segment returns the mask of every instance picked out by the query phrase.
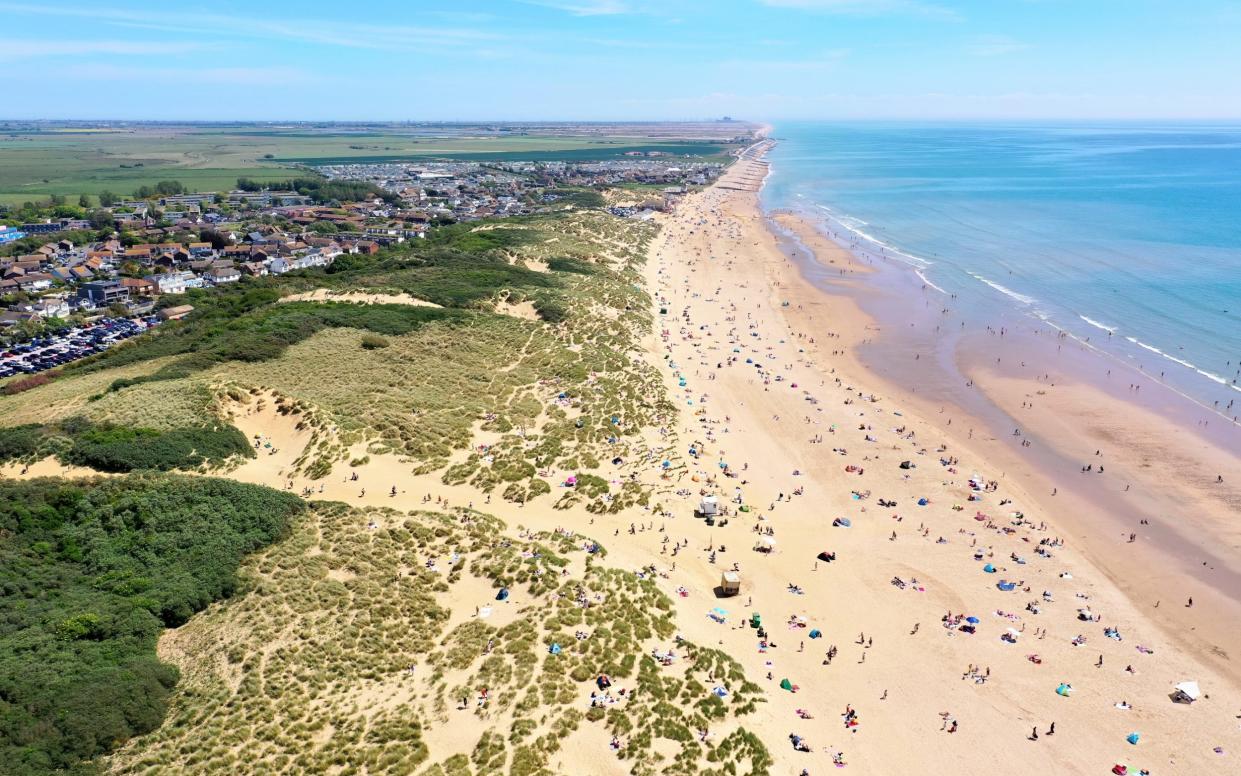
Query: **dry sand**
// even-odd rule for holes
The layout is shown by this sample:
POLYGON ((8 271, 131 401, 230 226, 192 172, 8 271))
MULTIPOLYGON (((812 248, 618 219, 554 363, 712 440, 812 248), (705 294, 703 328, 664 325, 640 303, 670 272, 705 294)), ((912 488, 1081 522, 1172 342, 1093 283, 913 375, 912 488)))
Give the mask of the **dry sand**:
POLYGON ((362 292, 342 292, 325 289, 317 289, 313 291, 294 294, 281 298, 281 302, 308 301, 331 301, 367 304, 401 304, 417 306, 441 307, 441 305, 414 297, 406 293, 393 294, 362 292))

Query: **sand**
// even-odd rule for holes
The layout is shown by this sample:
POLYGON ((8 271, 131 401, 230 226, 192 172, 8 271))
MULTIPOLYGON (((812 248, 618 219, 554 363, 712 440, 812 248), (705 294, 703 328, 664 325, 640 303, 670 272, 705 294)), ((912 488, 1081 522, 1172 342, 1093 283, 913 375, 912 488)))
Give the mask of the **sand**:
POLYGON ((406 293, 394 294, 359 292, 342 292, 325 289, 316 290, 289 295, 279 301, 284 302, 307 301, 329 301, 365 304, 400 304, 431 307, 441 307, 441 305, 414 297, 406 293))
MULTIPOLYGON (((1116 762, 1158 773, 1241 773, 1238 685, 1189 641, 1174 640, 1160 616, 1177 608, 1182 629, 1209 613, 1169 597, 1158 611, 1136 603, 1077 547, 1069 515, 1009 477, 995 491, 970 489, 969 476, 998 480, 996 459, 947 433, 852 360, 851 347, 874 333, 874 324, 848 298, 826 295, 809 285, 785 255, 759 208, 756 193, 765 167, 751 157, 736 164, 717 186, 685 197, 653 243, 644 276, 661 314, 641 356, 659 368, 682 413, 668 433, 687 465, 674 482, 684 495, 661 498, 666 515, 635 509, 609 517, 549 507, 557 492, 524 507, 411 472, 414 464, 392 455, 373 455, 365 465, 338 463, 322 481, 296 476, 293 464, 311 438, 269 400, 235 407, 235 424, 260 444, 259 456, 228 475, 320 498, 401 509, 472 505, 505 519, 509 531, 568 527, 607 542, 609 565, 631 569, 652 564, 661 572, 658 584, 674 601, 679 634, 731 653, 768 693, 768 702, 742 723, 761 736, 775 757, 775 774, 828 773, 835 754, 859 773, 1107 773, 1116 762), (750 509, 712 527, 692 514, 702 492, 715 492, 731 510, 735 493, 750 509), (1209 696, 1190 706, 1169 701, 1175 682, 1196 679, 1209 696), (735 563, 743 579, 741 595, 720 601, 712 590, 735 563), (980 619, 974 635, 941 624, 948 613, 980 619), (769 636, 765 648, 746 620, 760 612, 769 636), (759 529, 772 532, 774 551, 762 553, 759 529), (807 738, 811 752, 793 751, 791 733, 807 738), (1000 591, 999 579, 1024 582, 1025 590, 1000 591), (1102 617, 1097 623, 1078 620, 1081 606, 1102 617), (855 709, 860 725, 845 728, 845 708, 855 709), (724 624, 707 617, 714 606, 728 610, 724 624), (1104 637, 1104 625, 1120 628, 1123 642, 1104 637), (837 553, 834 563, 815 561, 820 550, 837 553), (1070 698, 1056 694, 1061 682, 1073 685, 1070 698), (779 688, 783 677, 799 687, 795 694, 779 688), (1142 735, 1136 747, 1124 739, 1131 731, 1142 735), (852 527, 833 527, 834 518, 849 518, 852 527), (1017 643, 1000 640, 1012 627, 1017 643)), ((553 759, 560 773, 627 774, 611 753, 601 725, 584 725, 553 759)), ((431 746, 435 760, 472 744, 489 723, 462 712, 431 746)), ((780 223, 825 257, 824 272, 849 273, 848 259, 787 218, 780 223)), ((481 587, 469 600, 452 602, 454 622, 468 618, 483 598, 481 587)), ((653 464, 639 473, 643 483, 666 484, 653 464)))

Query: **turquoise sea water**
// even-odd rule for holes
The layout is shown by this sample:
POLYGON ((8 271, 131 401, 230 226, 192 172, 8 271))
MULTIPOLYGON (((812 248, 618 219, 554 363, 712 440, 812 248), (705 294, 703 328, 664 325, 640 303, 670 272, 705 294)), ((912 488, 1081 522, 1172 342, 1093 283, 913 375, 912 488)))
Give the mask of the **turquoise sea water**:
POLYGON ((771 175, 762 195, 767 208, 790 208, 830 218, 834 232, 852 231, 853 237, 906 262, 935 287, 958 297, 953 306, 982 321, 1017 314, 1057 327, 1113 355, 1142 366, 1207 405, 1241 401, 1241 125, 1070 125, 792 123, 776 125, 771 175))

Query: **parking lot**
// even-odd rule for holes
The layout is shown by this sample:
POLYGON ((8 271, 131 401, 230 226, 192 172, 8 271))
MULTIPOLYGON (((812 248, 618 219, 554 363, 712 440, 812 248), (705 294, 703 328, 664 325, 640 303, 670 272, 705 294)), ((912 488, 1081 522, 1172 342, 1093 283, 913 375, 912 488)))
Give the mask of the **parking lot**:
POLYGON ((19 374, 35 374, 103 351, 116 343, 145 332, 159 323, 158 317, 152 317, 131 319, 104 318, 86 326, 73 328, 59 334, 42 336, 25 343, 7 348, 0 355, 0 379, 19 374))

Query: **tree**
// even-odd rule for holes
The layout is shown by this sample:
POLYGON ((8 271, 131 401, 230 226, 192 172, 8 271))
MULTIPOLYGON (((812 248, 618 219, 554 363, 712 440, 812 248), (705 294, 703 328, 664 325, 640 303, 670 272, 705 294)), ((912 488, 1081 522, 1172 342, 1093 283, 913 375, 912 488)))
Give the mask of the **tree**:
POLYGON ((90 207, 90 200, 87 194, 81 194, 78 201, 79 207, 85 209, 90 207))
POLYGON ((90 212, 89 219, 93 227, 101 230, 113 226, 113 217, 108 211, 101 209, 97 209, 90 212))
POLYGON ((102 190, 98 195, 99 202, 101 207, 106 208, 114 206, 119 200, 119 196, 112 192, 107 190, 102 190))
POLYGON ((214 250, 220 250, 230 245, 231 243, 227 236, 214 229, 203 229, 200 233, 199 241, 206 242, 210 242, 214 250))

